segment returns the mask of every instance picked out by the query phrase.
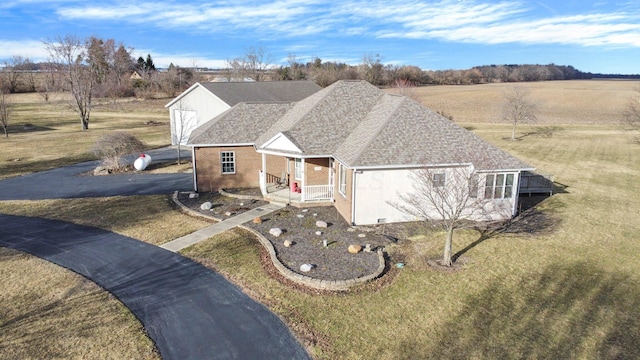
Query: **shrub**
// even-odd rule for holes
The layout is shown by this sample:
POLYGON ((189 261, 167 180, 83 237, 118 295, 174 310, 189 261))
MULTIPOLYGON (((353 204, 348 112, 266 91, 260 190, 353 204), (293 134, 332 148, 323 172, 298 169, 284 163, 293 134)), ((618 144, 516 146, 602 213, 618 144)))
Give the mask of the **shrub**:
POLYGON ((124 156, 140 152, 144 150, 145 146, 142 142, 132 135, 124 132, 113 132, 103 136, 97 140, 93 148, 93 153, 102 160, 102 165, 111 171, 118 171, 123 169, 127 165, 123 158, 124 156))

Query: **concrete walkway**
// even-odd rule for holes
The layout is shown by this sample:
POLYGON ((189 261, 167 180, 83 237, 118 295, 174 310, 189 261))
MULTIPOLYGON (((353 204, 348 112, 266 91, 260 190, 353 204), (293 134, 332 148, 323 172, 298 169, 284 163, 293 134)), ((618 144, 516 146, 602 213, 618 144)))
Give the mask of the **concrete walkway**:
POLYGON ((265 215, 282 208, 282 205, 268 204, 267 205, 255 208, 207 227, 195 232, 161 245, 160 247, 173 252, 177 252, 185 248, 207 239, 215 235, 231 229, 237 226, 247 222, 259 216, 265 215))

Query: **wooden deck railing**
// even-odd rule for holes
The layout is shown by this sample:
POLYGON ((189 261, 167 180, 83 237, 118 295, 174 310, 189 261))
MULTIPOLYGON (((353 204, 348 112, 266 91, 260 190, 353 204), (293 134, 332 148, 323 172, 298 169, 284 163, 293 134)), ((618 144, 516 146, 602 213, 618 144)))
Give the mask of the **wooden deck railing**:
POLYGON ((536 194, 547 193, 552 196, 553 190, 553 176, 549 175, 545 175, 529 172, 522 172, 520 180, 519 193, 522 194, 529 194, 527 195, 536 194))

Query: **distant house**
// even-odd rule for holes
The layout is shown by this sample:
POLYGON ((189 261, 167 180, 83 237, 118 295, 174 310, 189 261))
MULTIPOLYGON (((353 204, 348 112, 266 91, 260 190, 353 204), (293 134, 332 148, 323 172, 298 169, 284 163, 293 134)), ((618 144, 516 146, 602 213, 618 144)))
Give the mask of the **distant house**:
POLYGON ((460 168, 478 173, 484 188, 477 190, 478 196, 509 210, 508 214, 495 214, 496 218, 510 217, 516 213, 520 173, 533 168, 433 111, 406 97, 386 93, 364 81, 340 81, 297 102, 241 102, 193 131, 188 143, 193 148, 194 190, 203 192, 226 188, 259 187, 266 199, 299 206, 320 205, 334 206, 344 219, 355 225, 415 220, 390 205, 402 193, 409 193, 414 185, 409 175, 416 169, 430 167, 447 174, 451 169, 460 168))
POLYGON ((138 80, 142 80, 143 78, 142 73, 140 70, 136 69, 134 70, 133 70, 130 76, 130 80, 133 81, 138 80))
POLYGON ((305 98, 321 89, 318 85, 310 81, 280 81, 276 82, 216 82, 196 83, 165 106, 170 110, 171 135, 172 145, 186 144, 192 130, 241 102, 264 101, 272 102, 289 101, 298 101, 305 98))

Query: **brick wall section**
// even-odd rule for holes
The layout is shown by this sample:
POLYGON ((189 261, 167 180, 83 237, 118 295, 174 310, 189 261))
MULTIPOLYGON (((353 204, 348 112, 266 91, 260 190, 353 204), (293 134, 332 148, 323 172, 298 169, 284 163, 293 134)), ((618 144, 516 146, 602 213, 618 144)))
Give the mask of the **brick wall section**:
POLYGON ((305 185, 329 185, 329 158, 318 158, 316 159, 305 159, 305 185))
POLYGON ((352 189, 353 171, 349 169, 346 169, 346 196, 343 196, 339 191, 339 164, 337 161, 335 164, 336 172, 334 182, 334 196, 335 200, 334 205, 338 211, 349 224, 353 224, 352 213, 352 189))
POLYGON ((195 148, 195 155, 197 179, 197 188, 199 192, 215 191, 221 188, 255 188, 259 187, 259 171, 262 167, 262 160, 261 155, 254 150, 253 146, 236 146, 234 147, 207 147, 195 148), (235 155, 236 170, 235 174, 222 174, 221 152, 234 151, 235 155))
POLYGON ((271 175, 277 178, 280 178, 284 171, 286 175, 287 167, 287 158, 279 156, 272 155, 266 154, 266 172, 271 175))

